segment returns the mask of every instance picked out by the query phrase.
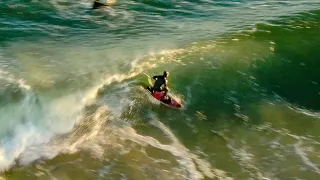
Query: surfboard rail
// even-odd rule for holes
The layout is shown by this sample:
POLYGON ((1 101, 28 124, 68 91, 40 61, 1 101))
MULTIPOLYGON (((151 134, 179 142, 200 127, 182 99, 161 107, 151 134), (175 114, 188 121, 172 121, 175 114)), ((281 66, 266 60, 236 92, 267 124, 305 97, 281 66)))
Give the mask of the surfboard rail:
POLYGON ((149 86, 146 86, 145 88, 150 94, 151 95, 156 99, 162 103, 162 104, 172 108, 181 108, 182 106, 182 104, 180 103, 172 97, 169 95, 168 94, 169 98, 168 100, 164 100, 162 99, 164 92, 154 92, 154 94, 149 86))

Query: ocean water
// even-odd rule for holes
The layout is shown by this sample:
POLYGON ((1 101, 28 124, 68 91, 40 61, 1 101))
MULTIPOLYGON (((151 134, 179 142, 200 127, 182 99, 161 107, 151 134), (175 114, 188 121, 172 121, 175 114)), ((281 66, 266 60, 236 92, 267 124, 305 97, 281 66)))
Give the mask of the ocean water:
POLYGON ((1 0, 0 5, 0 179, 51 179, 55 180, 82 179, 128 179, 132 180, 153 179, 170 180, 228 179, 287 180, 320 180, 320 51, 320 0, 283 0, 279 1, 239 0, 127 0, 109 1, 109 7, 91 11, 92 1, 86 0, 1 0), (179 110, 169 108, 158 103, 141 86, 152 83, 151 76, 161 74, 165 70, 170 72, 169 83, 170 93, 185 105, 179 110))

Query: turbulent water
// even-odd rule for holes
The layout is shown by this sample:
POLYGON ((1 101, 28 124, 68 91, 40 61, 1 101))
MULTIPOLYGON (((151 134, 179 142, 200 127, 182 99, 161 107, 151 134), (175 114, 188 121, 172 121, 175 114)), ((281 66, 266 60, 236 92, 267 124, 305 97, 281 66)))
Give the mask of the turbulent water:
POLYGON ((0 8, 0 179, 132 179, 136 180, 149 179, 196 180, 200 179, 319 180, 320 173, 320 0, 269 0, 265 1, 251 0, 147 0, 109 1, 109 6, 95 11, 91 10, 92 0, 1 0, 0 8), (169 108, 158 103, 141 86, 152 82, 151 76, 160 74, 165 70, 170 72, 169 83, 170 93, 185 105, 179 110, 169 108))

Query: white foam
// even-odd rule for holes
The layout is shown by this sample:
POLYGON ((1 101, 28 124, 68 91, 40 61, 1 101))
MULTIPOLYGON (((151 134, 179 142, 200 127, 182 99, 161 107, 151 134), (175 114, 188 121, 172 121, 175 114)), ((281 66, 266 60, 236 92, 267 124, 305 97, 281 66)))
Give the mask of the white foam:
POLYGON ((245 146, 242 148, 238 148, 238 149, 233 147, 233 140, 229 140, 229 142, 227 146, 232 152, 232 157, 237 161, 238 161, 241 166, 241 167, 245 168, 248 173, 252 174, 252 176, 257 177, 257 179, 270 180, 272 179, 268 177, 260 171, 258 164, 255 163, 255 159, 254 155, 249 152, 247 146, 245 146))
POLYGON ((63 97, 60 99, 53 102, 46 107, 42 107, 42 109, 37 105, 35 101, 30 101, 30 98, 34 98, 34 96, 26 96, 22 103, 16 109, 17 116, 10 114, 0 114, 4 121, 10 121, 14 122, 10 128, 11 135, 6 137, 2 137, 0 143, 1 143, 0 154, 0 170, 5 170, 10 167, 19 156, 22 163, 24 160, 22 154, 31 150, 31 152, 27 158, 35 160, 40 157, 37 152, 32 150, 41 148, 41 146, 50 142, 51 138, 55 137, 56 135, 70 131, 74 126, 82 117, 81 113, 82 106, 72 96, 68 98, 63 97))
POLYGON ((31 88, 30 86, 26 84, 25 80, 21 79, 17 79, 19 80, 15 79, 12 75, 11 77, 8 72, 3 71, 2 72, 0 68, 0 79, 2 79, 10 83, 18 84, 20 88, 24 89, 25 90, 30 90, 31 88))
POLYGON ((303 161, 303 163, 312 168, 316 173, 320 174, 320 172, 319 168, 315 164, 311 162, 307 155, 300 146, 301 146, 302 142, 303 141, 299 141, 295 144, 294 145, 294 149, 296 153, 296 154, 300 156, 302 161, 303 161))
MULTIPOLYGON (((93 87, 86 91, 75 94, 71 94, 59 97, 52 100, 44 100, 39 97, 33 92, 32 87, 23 80, 17 79, 5 72, 0 71, 0 78, 11 83, 18 84, 20 89, 22 89, 24 97, 18 105, 12 107, 13 111, 8 111, 0 114, 0 120, 6 122, 10 122, 6 129, 9 133, 9 136, 1 137, 0 142, 0 171, 6 170, 17 162, 22 165, 27 164, 41 158, 46 158, 50 159, 62 152, 72 153, 76 151, 87 142, 95 138, 101 130, 102 124, 107 119, 98 117, 110 110, 113 114, 120 115, 131 102, 129 100, 119 101, 117 98, 117 103, 112 102, 107 106, 103 106, 95 112, 95 116, 92 119, 93 126, 89 133, 76 137, 79 139, 66 138, 62 140, 57 136, 72 132, 75 126, 85 120, 83 112, 86 106, 96 103, 96 99, 98 91, 114 82, 119 83, 125 80, 133 77, 147 69, 148 63, 144 64, 138 63, 132 66, 132 71, 126 74, 112 74, 105 77, 93 87)), ((185 155, 180 153, 177 147, 172 148, 164 146, 156 140, 153 141, 147 137, 140 136, 141 140, 151 141, 156 146, 170 149, 169 151, 179 157, 182 164, 190 169, 196 169, 190 157, 181 158, 185 155)), ((203 176, 195 171, 190 175, 194 178, 203 176)), ((160 55, 165 55, 176 52, 162 51, 160 55)), ((131 90, 124 88, 124 93, 127 93, 131 90)), ((208 176, 211 176, 208 170, 208 176)))
POLYGON ((190 152, 187 148, 182 145, 176 137, 171 131, 171 130, 153 116, 153 120, 150 123, 158 128, 172 141, 171 144, 162 144, 156 139, 152 137, 148 136, 144 136, 136 133, 135 129, 128 126, 121 129, 117 130, 117 134, 122 138, 128 139, 139 144, 143 146, 152 146, 168 152, 177 157, 177 160, 182 168, 186 171, 185 178, 188 179, 203 179, 205 176, 209 178, 213 178, 215 177, 221 179, 233 179, 226 176, 224 172, 216 169, 213 169, 209 163, 201 159, 196 155, 190 152), (197 169, 201 169, 200 173, 197 169))
POLYGON ((96 136, 102 126, 100 120, 99 115, 108 110, 106 107, 101 107, 95 114, 93 118, 94 127, 89 134, 86 134, 75 141, 66 139, 60 144, 55 144, 55 142, 51 142, 57 135, 61 135, 70 132, 81 120, 85 119, 83 111, 86 106, 95 102, 98 89, 113 82, 120 82, 125 79, 136 75, 136 73, 132 73, 128 75, 119 74, 117 75, 113 75, 105 79, 97 86, 83 93, 66 95, 46 102, 41 102, 28 85, 23 81, 17 80, 12 77, 6 77, 3 72, 0 77, 12 83, 18 83, 20 87, 24 89, 24 99, 17 105, 12 107, 13 111, 3 111, 7 113, 0 113, 0 121, 9 122, 6 131, 10 132, 8 136, 0 138, 0 171, 6 170, 12 166, 17 158, 20 164, 27 164, 42 157, 49 158, 49 159, 54 157, 62 151, 71 153, 77 151, 79 146, 85 141, 96 136))
POLYGON ((161 144, 160 142, 152 137, 147 136, 143 136, 136 133, 134 129, 130 127, 125 127, 127 128, 123 128, 120 132, 122 137, 124 137, 143 146, 151 145, 151 146, 167 151, 180 158, 178 161, 188 172, 189 176, 188 178, 193 179, 199 179, 203 178, 202 174, 197 171, 195 166, 191 158, 187 156, 183 153, 177 148, 173 146, 161 144))
POLYGON ((9 75, 9 73, 0 70, 0 78, 8 82, 14 84, 18 84, 22 92, 25 96, 21 103, 17 105, 5 106, 0 109, 0 120, 2 125, 1 132, 0 132, 2 136, 0 140, 0 171, 4 170, 10 166, 19 155, 25 148, 28 140, 32 135, 34 131, 35 131, 31 120, 37 117, 39 113, 35 108, 36 101, 36 97, 31 90, 30 86, 25 83, 24 81, 15 79, 14 77, 9 75))

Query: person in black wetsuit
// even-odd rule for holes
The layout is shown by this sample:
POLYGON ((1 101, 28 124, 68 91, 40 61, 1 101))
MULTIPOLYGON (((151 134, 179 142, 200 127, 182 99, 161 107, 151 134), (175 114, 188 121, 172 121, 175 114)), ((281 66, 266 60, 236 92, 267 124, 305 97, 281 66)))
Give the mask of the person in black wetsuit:
POLYGON ((159 92, 164 91, 164 94, 161 101, 163 101, 165 103, 169 104, 171 102, 171 98, 167 95, 168 91, 167 85, 168 81, 167 79, 169 75, 169 72, 165 71, 164 71, 163 75, 161 75, 153 76, 153 79, 156 80, 153 87, 152 88, 152 92, 158 91, 159 92))
POLYGON ((169 75, 169 72, 165 71, 164 71, 163 75, 161 75, 153 76, 153 79, 156 80, 153 87, 152 86, 153 93, 154 91, 158 91, 160 92, 166 90, 164 91, 168 91, 167 88, 168 79, 167 81, 167 79, 169 75), (164 89, 165 87, 166 89, 164 89))
POLYGON ((93 2, 92 9, 96 9, 107 6, 109 5, 103 3, 98 0, 96 0, 93 2))

